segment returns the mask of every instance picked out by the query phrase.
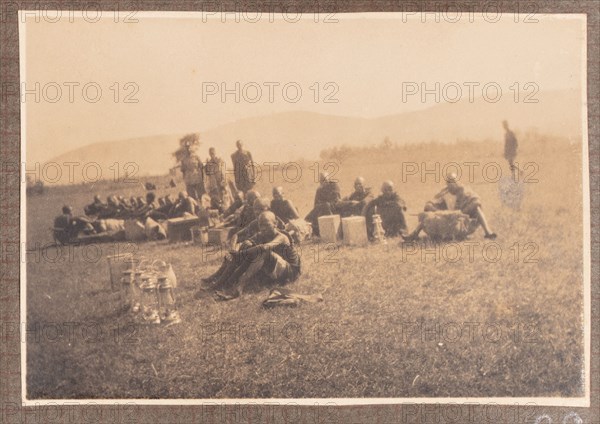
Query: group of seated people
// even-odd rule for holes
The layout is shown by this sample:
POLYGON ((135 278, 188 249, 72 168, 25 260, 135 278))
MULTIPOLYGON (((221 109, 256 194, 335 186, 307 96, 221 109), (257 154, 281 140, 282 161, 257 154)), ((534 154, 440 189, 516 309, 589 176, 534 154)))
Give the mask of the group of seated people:
POLYGON ((373 239, 375 228, 372 215, 378 214, 381 218, 383 229, 387 238, 407 234, 407 226, 405 217, 406 205, 403 199, 396 193, 394 183, 386 180, 382 185, 380 194, 375 198, 370 188, 365 186, 365 181, 363 177, 357 177, 354 183, 354 190, 349 196, 342 198, 338 183, 334 181, 325 173, 321 173, 319 177, 319 186, 316 192, 313 209, 305 218, 311 223, 314 235, 319 236, 318 218, 325 215, 338 214, 342 217, 361 215, 365 216, 368 238, 373 239))
MULTIPOLYGON (((225 300, 236 298, 250 281, 256 278, 281 284, 297 280, 301 272, 301 264, 296 245, 310 234, 319 235, 318 218, 325 215, 338 214, 343 217, 361 215, 365 217, 368 237, 373 239, 375 228, 374 215, 378 215, 386 237, 400 236, 406 241, 416 240, 423 229, 422 222, 409 234, 405 215, 407 208, 406 204, 396 191, 393 181, 383 181, 380 194, 375 197, 365 183, 364 178, 358 177, 354 182, 354 190, 349 196, 342 198, 338 183, 332 180, 326 173, 321 173, 313 208, 303 220, 296 207, 286 197, 282 187, 273 187, 271 200, 262 197, 258 191, 237 192, 232 204, 218 216, 217 227, 229 228, 229 252, 219 269, 212 275, 202 280, 213 287, 218 298, 225 300)), ((199 203, 185 192, 180 192, 176 200, 169 195, 156 199, 154 192, 148 192, 145 199, 138 197, 127 200, 122 197, 108 196, 106 204, 95 195, 94 202, 84 208, 87 217, 73 217, 72 208, 65 206, 61 215, 55 219, 55 230, 63 227, 65 240, 80 232, 93 234, 103 230, 111 220, 134 219, 144 220, 151 218, 157 221, 176 217, 197 216, 211 207, 210 198, 202 198, 199 203)), ((446 186, 425 205, 424 211, 456 210, 461 212, 483 228, 486 238, 494 239, 496 235, 490 228, 484 215, 479 196, 458 182, 456 175, 446 177, 446 186)))
MULTIPOLYGON (((405 215, 407 208, 405 201, 397 194, 393 181, 384 181, 381 187, 381 192, 376 198, 372 194, 370 188, 366 187, 364 178, 358 176, 354 183, 354 192, 345 198, 341 197, 339 185, 325 173, 320 173, 319 186, 316 192, 313 209, 305 218, 312 225, 313 233, 319 236, 318 217, 325 215, 338 214, 342 217, 361 215, 365 217, 368 237, 373 240, 375 228, 373 220, 373 215, 379 215, 385 236, 390 237, 400 236, 407 241, 413 241, 418 238, 419 234, 423 227, 420 223, 414 231, 409 234, 405 215)), ((449 174, 446 179, 446 187, 427 203, 424 209, 425 213, 443 210, 454 210, 459 211, 468 216, 482 226, 486 238, 495 239, 496 235, 490 228, 483 212, 481 203, 478 195, 468 188, 462 185, 455 174, 449 174)))
MULTIPOLYGON (((247 192, 245 199, 228 218, 230 224, 235 224, 230 239, 230 249, 219 270, 202 281, 214 289, 218 299, 229 300, 238 297, 249 282, 260 276, 260 281, 282 284, 296 280, 301 272, 300 258, 295 246, 299 240, 292 236, 300 221, 298 210, 285 198, 282 187, 274 187, 273 198, 270 202, 261 198, 259 193, 253 190, 247 192)), ((406 204, 397 193, 393 181, 385 181, 378 196, 374 197, 361 176, 355 179, 353 193, 345 198, 341 197, 339 185, 323 172, 320 176, 320 184, 315 196, 314 207, 306 217, 315 235, 319 236, 318 217, 325 215, 338 214, 344 217, 356 215, 365 216, 368 236, 372 239, 375 228, 373 216, 378 214, 386 237, 400 236, 406 241, 416 240, 424 226, 420 223, 409 235, 405 218, 406 204)), ((445 210, 456 210, 466 215, 483 228, 486 238, 494 239, 497 235, 492 232, 483 213, 479 196, 459 183, 456 175, 449 175, 446 179, 446 187, 427 203, 424 210, 430 212, 445 210)))
POLYGON ((148 192, 145 197, 138 197, 132 196, 128 199, 123 196, 118 196, 112 195, 108 196, 106 202, 102 201, 99 195, 95 195, 92 203, 84 207, 85 216, 101 219, 138 219, 143 220, 148 217, 159 220, 181 217, 187 213, 192 214, 197 214, 200 208, 198 202, 182 190, 176 199, 171 195, 162 196, 157 199, 154 192, 148 192))
POLYGON ((185 192, 180 192, 176 199, 169 195, 162 197, 157 200, 154 192, 148 192, 145 197, 138 197, 132 196, 128 199, 122 196, 109 195, 104 203, 99 195, 95 195, 92 203, 84 207, 85 216, 74 216, 72 206, 65 205, 62 210, 62 214, 54 219, 53 234, 56 242, 64 244, 76 241, 80 235, 88 236, 96 234, 115 233, 124 230, 124 219, 134 219, 145 223, 148 218, 158 221, 190 215, 198 215, 201 209, 200 205, 185 192))
POLYGON ((52 232, 55 242, 59 244, 68 244, 77 241, 81 235, 88 236, 97 234, 118 233, 124 229, 123 220, 112 218, 93 219, 89 217, 73 215, 73 210, 71 206, 65 205, 62 209, 62 214, 56 217, 53 224, 52 232))

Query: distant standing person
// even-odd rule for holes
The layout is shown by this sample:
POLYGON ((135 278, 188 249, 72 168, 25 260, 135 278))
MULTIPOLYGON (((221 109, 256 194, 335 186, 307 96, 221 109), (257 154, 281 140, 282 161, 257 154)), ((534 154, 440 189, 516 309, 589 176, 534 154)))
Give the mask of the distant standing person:
POLYGON ((206 163, 204 168, 207 179, 207 187, 211 200, 211 208, 216 209, 222 212, 228 208, 233 202, 231 194, 227 185, 227 181, 225 173, 225 164, 223 160, 216 155, 216 151, 214 147, 209 148, 209 158, 206 163))
POLYGON ((502 123, 505 131, 504 158, 508 161, 513 177, 515 173, 518 169, 515 165, 515 160, 517 155, 518 143, 514 133, 509 128, 508 122, 505 119, 502 123))
POLYGON ((251 153, 243 148, 243 144, 241 140, 236 140, 237 151, 232 154, 231 157, 234 169, 235 182, 237 189, 245 193, 253 188, 255 184, 255 178, 254 174, 253 161, 251 153))
POLYGON ((187 192, 191 197, 197 201, 199 201, 202 195, 206 193, 204 185, 203 168, 201 160, 188 144, 186 147, 186 155, 181 161, 181 169, 187 192))

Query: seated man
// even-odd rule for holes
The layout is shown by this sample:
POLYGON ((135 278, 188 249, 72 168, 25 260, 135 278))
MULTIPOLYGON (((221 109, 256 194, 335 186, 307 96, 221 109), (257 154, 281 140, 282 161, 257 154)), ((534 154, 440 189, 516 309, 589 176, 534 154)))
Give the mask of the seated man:
POLYGON ((272 191, 273 199, 271 200, 270 209, 274 214, 286 224, 295 219, 299 219, 298 211, 290 200, 284 198, 284 192, 282 187, 274 187, 272 191))
POLYGON ((53 235, 56 242, 63 244, 69 243, 75 240, 81 231, 86 235, 96 233, 90 221, 85 218, 72 216, 72 207, 64 205, 62 209, 62 214, 55 218, 53 224, 53 235))
POLYGON ((386 237, 394 237, 399 235, 406 234, 407 228, 406 220, 404 214, 406 210, 406 204, 395 191, 393 181, 386 181, 382 184, 381 191, 382 193, 368 204, 365 209, 365 215, 367 226, 367 232, 370 239, 373 238, 374 232, 373 214, 378 214, 380 215, 384 232, 386 237))
POLYGON ((149 217, 156 221, 161 220, 167 219, 167 214, 161 211, 161 206, 156 200, 156 196, 154 192, 147 192, 146 197, 145 204, 139 208, 135 212, 135 217, 139 220, 143 222, 149 217))
POLYGON ((117 198, 119 205, 126 209, 129 209, 136 206, 135 204, 131 204, 128 199, 127 199, 122 195, 118 195, 117 198))
POLYGON ((146 202, 142 196, 138 196, 136 199, 136 203, 135 206, 131 205, 132 209, 140 209, 146 206, 146 202))
MULTIPOLYGON (((451 174, 446 179, 446 187, 434 197, 434 199, 428 202, 424 208, 425 212, 433 212, 439 210, 459 210, 463 213, 471 218, 476 220, 482 227, 485 233, 485 238, 492 239, 496 239, 496 234, 491 230, 483 213, 481 203, 478 195, 468 188, 463 186, 459 183, 455 174, 451 174)), ((422 223, 408 236, 403 238, 407 241, 412 241, 417 239, 423 227, 422 223)))
POLYGON ((344 217, 362 215, 366 206, 373 198, 370 187, 365 187, 365 181, 363 177, 357 177, 354 183, 354 192, 349 196, 342 200, 339 205, 340 215, 344 217))
POLYGON ((240 207, 232 214, 227 217, 224 222, 224 226, 232 225, 238 230, 242 229, 255 219, 258 217, 254 212, 253 206, 256 199, 260 198, 261 196, 259 192, 254 190, 249 190, 245 195, 245 200, 241 207, 240 207))
POLYGON ((159 200, 159 206, 157 210, 160 213, 166 216, 166 218, 172 218, 173 216, 174 205, 175 203, 171 195, 167 195, 160 199, 159 200))
POLYGON ((237 191, 233 201, 229 207, 223 212, 223 218, 227 218, 232 215, 244 205, 244 193, 240 191, 237 191))
POLYGON ((105 203, 101 201, 100 197, 97 193, 94 197, 94 201, 90 204, 84 207, 84 211, 85 215, 89 216, 93 216, 97 215, 106 207, 105 203))
POLYGON ((107 198, 106 208, 105 206, 98 214, 98 219, 118 218, 122 217, 124 213, 124 209, 120 206, 116 196, 110 194, 107 198))
MULTIPOLYGON (((259 231, 258 219, 255 219, 232 236, 230 242, 231 249, 237 251, 239 248, 239 244, 256 235, 259 231)), ((254 201, 253 207, 254 213, 257 218, 262 213, 270 210, 268 199, 258 198, 254 201)), ((276 216, 277 226, 278 230, 285 230, 285 223, 281 219, 276 216)))
POLYGON ((338 205, 340 201, 341 197, 339 185, 334 180, 333 182, 327 173, 321 172, 319 176, 320 185, 316 192, 313 209, 305 218, 312 226, 314 236, 319 236, 318 219, 321 216, 336 214, 338 205))
POLYGON ((186 214, 195 216, 198 208, 198 204, 195 199, 188 195, 186 191, 180 191, 178 197, 178 199, 174 206, 173 205, 172 217, 184 217, 186 214))
POLYGON ((223 300, 229 300, 237 297, 242 293, 245 286, 253 279, 258 279, 262 282, 272 282, 282 284, 295 281, 301 273, 301 264, 300 257, 290 237, 276 228, 277 224, 276 216, 270 210, 260 214, 258 218, 259 233, 243 243, 239 252, 230 251, 230 257, 216 281, 218 286, 226 289, 215 293, 223 300))

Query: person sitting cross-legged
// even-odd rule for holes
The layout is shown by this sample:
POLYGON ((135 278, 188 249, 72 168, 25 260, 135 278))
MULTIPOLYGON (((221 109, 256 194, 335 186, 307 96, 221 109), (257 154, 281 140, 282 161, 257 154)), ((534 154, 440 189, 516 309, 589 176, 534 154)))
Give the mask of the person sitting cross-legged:
POLYGON ((317 238, 320 234, 318 223, 318 218, 321 216, 336 214, 338 214, 337 207, 341 199, 340 188, 337 182, 332 179, 328 173, 322 172, 319 175, 319 186, 316 191, 313 208, 305 218, 305 220, 311 224, 313 233, 317 238))
POLYGON ((271 211, 286 224, 293 220, 301 218, 300 217, 297 209, 290 200, 285 198, 283 188, 280 186, 272 188, 272 192, 273 198, 271 201, 270 206, 271 211))
MULTIPOLYGON (((238 252, 243 242, 258 234, 260 230, 258 218, 256 218, 243 228, 240 230, 232 234, 229 239, 229 246, 230 252, 233 251, 238 252)), ((226 257, 221 266, 216 272, 209 276, 201 279, 204 283, 211 284, 215 283, 223 272, 228 267, 230 257, 226 257)), ((256 198, 253 205, 254 214, 258 217, 262 212, 269 211, 269 203, 267 199, 261 198, 256 198)), ((278 230, 284 231, 286 226, 284 222, 276 216, 276 226, 278 230)))
POLYGON ((373 196, 371 192, 371 188, 365 186, 365 179, 359 176, 355 180, 353 193, 343 199, 339 202, 339 206, 338 208, 342 217, 363 215, 366 207, 373 199, 373 196))
POLYGON ((405 212, 407 208, 405 201, 397 194, 393 181, 385 181, 381 187, 381 194, 376 198, 369 202, 365 208, 365 215, 369 239, 373 239, 375 232, 375 224, 373 221, 373 215, 376 214, 380 215, 382 226, 386 237, 394 237, 400 235, 405 235, 407 231, 407 225, 405 216, 405 212))
MULTIPOLYGON (((240 244, 258 233, 260 229, 259 230, 258 217, 256 218, 245 226, 245 227, 233 234, 230 240, 231 249, 235 250, 239 250, 240 244)), ((268 199, 264 198, 257 198, 254 202, 253 207, 254 215, 257 217, 263 212, 271 210, 268 199)), ((285 230, 286 225, 285 222, 276 215, 276 225, 279 230, 285 230)))
POLYGON ((185 191, 180 191, 178 197, 178 199, 174 206, 172 214, 175 217, 193 216, 197 214, 197 211, 199 207, 195 199, 191 196, 185 191))
MULTIPOLYGON (((434 197, 434 199, 428 202, 423 210, 426 212, 434 212, 440 210, 454 210, 461 211, 463 214, 467 215, 483 228, 485 235, 484 237, 488 239, 495 239, 497 236, 491 229, 483 212, 481 202, 479 196, 469 188, 459 184, 456 174, 450 174, 446 179, 446 187, 434 197)), ((410 235, 402 237, 406 241, 413 241, 419 238, 419 234, 423 229, 423 223, 420 223, 410 235)))
POLYGON ((259 232, 254 236, 242 243, 240 250, 230 252, 230 261, 217 280, 217 286, 222 289, 215 292, 221 300, 228 300, 238 297, 250 281, 255 280, 266 282, 283 284, 295 281, 301 273, 301 263, 299 254, 290 236, 277 229, 277 218, 271 211, 265 211, 258 216, 259 232))
POLYGON ((77 217, 73 216, 73 210, 71 206, 65 205, 62 209, 62 214, 58 216, 54 219, 53 232, 54 239, 57 244, 67 244, 76 240, 80 233, 87 235, 94 234, 95 232, 94 228, 91 224, 91 221, 84 217, 77 217))

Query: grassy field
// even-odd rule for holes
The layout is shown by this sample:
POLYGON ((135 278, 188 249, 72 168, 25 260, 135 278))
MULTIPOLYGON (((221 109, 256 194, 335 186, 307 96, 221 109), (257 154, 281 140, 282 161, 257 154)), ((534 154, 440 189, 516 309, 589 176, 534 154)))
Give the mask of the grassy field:
MULTIPOLYGON (((443 186, 430 174, 423 183, 420 173, 403 179, 401 163, 441 163, 473 161, 480 163, 472 188, 481 196, 488 219, 499 237, 492 246, 479 229, 470 239, 473 244, 401 247, 395 238, 385 245, 333 250, 316 243, 302 244, 303 275, 290 287, 301 293, 323 293, 324 302, 265 311, 260 304, 269 291, 257 290, 229 303, 216 302, 200 285, 200 278, 213 272, 219 264, 219 256, 194 245, 149 242, 135 246, 119 245, 122 250, 171 261, 179 279, 178 297, 183 323, 171 327, 135 325, 128 315, 117 312, 117 296, 111 292, 105 256, 117 250, 113 244, 62 252, 66 261, 53 262, 43 256, 27 255, 27 388, 28 398, 238 398, 483 396, 581 396, 583 392, 583 334, 581 149, 558 140, 530 137, 521 140, 520 163, 535 162, 539 169, 528 168, 529 180, 538 179, 523 185, 524 197, 520 212, 504 205, 499 194, 499 184, 484 181, 481 165, 497 161, 507 175, 500 145, 489 142, 367 150, 344 155, 336 175, 345 193, 350 193, 354 177, 361 174, 376 191, 384 179, 393 179, 411 214, 420 212, 425 202, 443 186), (454 261, 459 246, 462 256, 454 261)), ((140 185, 100 184, 96 186, 52 187, 46 194, 27 198, 27 243, 30 248, 51 241, 48 229, 63 203, 70 203, 78 213, 97 191, 104 196, 110 192, 143 195, 140 185)), ((273 182, 264 174, 257 188, 266 195, 274 184, 282 184, 303 215, 309 211, 316 187, 311 162, 302 163, 303 175, 297 183, 286 183, 277 171, 273 182)), ((409 216, 409 227, 416 226, 416 216, 409 216)))

